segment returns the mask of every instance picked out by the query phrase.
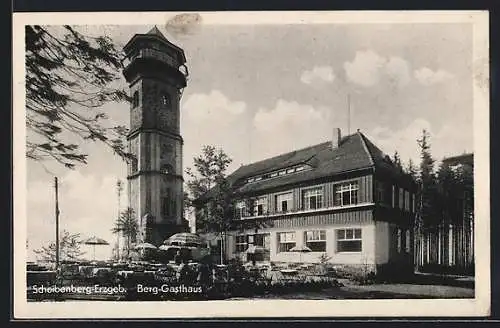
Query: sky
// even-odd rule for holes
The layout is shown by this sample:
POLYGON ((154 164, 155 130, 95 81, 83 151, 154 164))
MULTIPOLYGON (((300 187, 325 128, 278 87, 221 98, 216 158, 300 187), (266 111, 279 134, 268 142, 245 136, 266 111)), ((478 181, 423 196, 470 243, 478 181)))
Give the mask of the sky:
MULTIPOLYGON (((185 50, 190 76, 181 101, 181 133, 184 139, 184 168, 191 166, 193 157, 199 154, 203 145, 212 145, 222 148, 233 160, 229 173, 239 166, 285 152, 330 140, 334 128, 340 128, 343 136, 348 134, 348 108, 350 108, 350 133, 359 130, 390 156, 397 150, 405 164, 410 159, 419 163, 417 140, 425 128, 430 134, 431 151, 435 159, 473 151, 472 46, 472 25, 453 23, 441 24, 431 23, 401 24, 320 24, 272 25, 199 25, 183 34, 158 26, 167 37, 185 50)), ((27 193, 28 256, 33 260, 33 250, 54 240, 54 175, 60 179, 59 193, 61 229, 81 233, 83 237, 97 236, 113 243, 117 238, 110 232, 118 212, 117 179, 126 180, 126 164, 103 145, 75 139, 89 155, 88 164, 70 170, 49 162, 27 162, 27 193)), ((120 48, 136 33, 146 33, 152 26, 102 26, 77 26, 80 31, 89 35, 108 35, 120 48)), ((127 104, 110 103, 104 106, 111 124, 129 125, 129 108, 127 104)), ((97 246, 96 258, 107 258, 110 254, 111 246, 97 246)), ((126 190, 120 201, 122 210, 127 205, 126 190)), ((83 247, 89 257, 93 249, 83 247)))

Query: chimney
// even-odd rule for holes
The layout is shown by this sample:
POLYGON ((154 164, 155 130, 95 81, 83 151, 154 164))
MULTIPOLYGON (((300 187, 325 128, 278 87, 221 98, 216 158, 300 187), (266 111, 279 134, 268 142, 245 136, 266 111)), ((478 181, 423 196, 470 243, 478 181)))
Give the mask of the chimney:
POLYGON ((331 142, 332 149, 335 149, 339 147, 341 138, 341 132, 340 128, 334 128, 331 142))

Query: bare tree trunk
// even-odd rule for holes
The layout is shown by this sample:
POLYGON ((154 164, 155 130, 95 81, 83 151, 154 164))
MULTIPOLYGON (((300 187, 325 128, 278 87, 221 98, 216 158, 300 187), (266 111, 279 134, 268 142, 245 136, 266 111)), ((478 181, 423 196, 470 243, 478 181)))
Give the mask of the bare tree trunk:
POLYGON ((224 264, 224 256, 225 240, 225 232, 222 232, 221 235, 221 245, 220 256, 221 264, 224 264))
POLYGON ((131 242, 130 235, 127 235, 127 257, 129 260, 130 256, 130 248, 131 242))

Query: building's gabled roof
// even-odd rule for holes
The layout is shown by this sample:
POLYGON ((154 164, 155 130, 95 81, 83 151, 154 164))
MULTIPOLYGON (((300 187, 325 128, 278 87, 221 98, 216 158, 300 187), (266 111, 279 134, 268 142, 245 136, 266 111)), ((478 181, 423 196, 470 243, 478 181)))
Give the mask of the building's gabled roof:
POLYGON ((326 142, 277 156, 261 161, 247 165, 242 166, 230 175, 229 179, 237 188, 239 193, 257 193, 264 190, 292 184, 296 184, 309 181, 337 175, 356 170, 374 168, 381 165, 393 165, 386 160, 384 153, 365 137, 360 131, 351 135, 343 137, 339 143, 339 147, 332 149, 331 142, 326 142), (308 169, 304 170, 300 172, 268 179, 263 179, 257 182, 243 183, 250 177, 256 176, 288 167, 294 166, 301 164, 307 164, 308 169))
MULTIPOLYGON (((236 194, 243 195, 257 195, 272 189, 278 189, 300 184, 309 184, 322 179, 339 176, 346 173, 368 169, 373 169, 383 171, 385 175, 407 179, 412 179, 394 165, 390 158, 386 155, 363 134, 359 132, 341 138, 338 148, 332 148, 331 142, 326 142, 283 154, 247 165, 243 165, 228 176, 228 180, 236 194), (247 182, 248 178, 259 176, 269 175, 268 173, 275 172, 287 168, 294 167, 300 165, 307 167, 302 171, 275 177, 264 178, 258 181, 247 182)), ((217 187, 215 187, 197 200, 201 202, 215 192, 217 187)))

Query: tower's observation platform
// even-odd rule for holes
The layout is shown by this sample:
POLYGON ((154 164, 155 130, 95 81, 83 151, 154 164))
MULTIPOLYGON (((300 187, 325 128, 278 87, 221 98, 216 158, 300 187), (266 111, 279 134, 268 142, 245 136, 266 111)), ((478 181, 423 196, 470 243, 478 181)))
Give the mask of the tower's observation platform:
POLYGON ((186 85, 186 80, 188 73, 184 51, 180 48, 166 39, 156 26, 145 34, 136 34, 124 47, 124 51, 126 55, 122 63, 124 67, 123 73, 128 83, 133 83, 140 75, 149 74, 157 78, 166 77, 175 78, 179 88, 184 88, 186 85))

